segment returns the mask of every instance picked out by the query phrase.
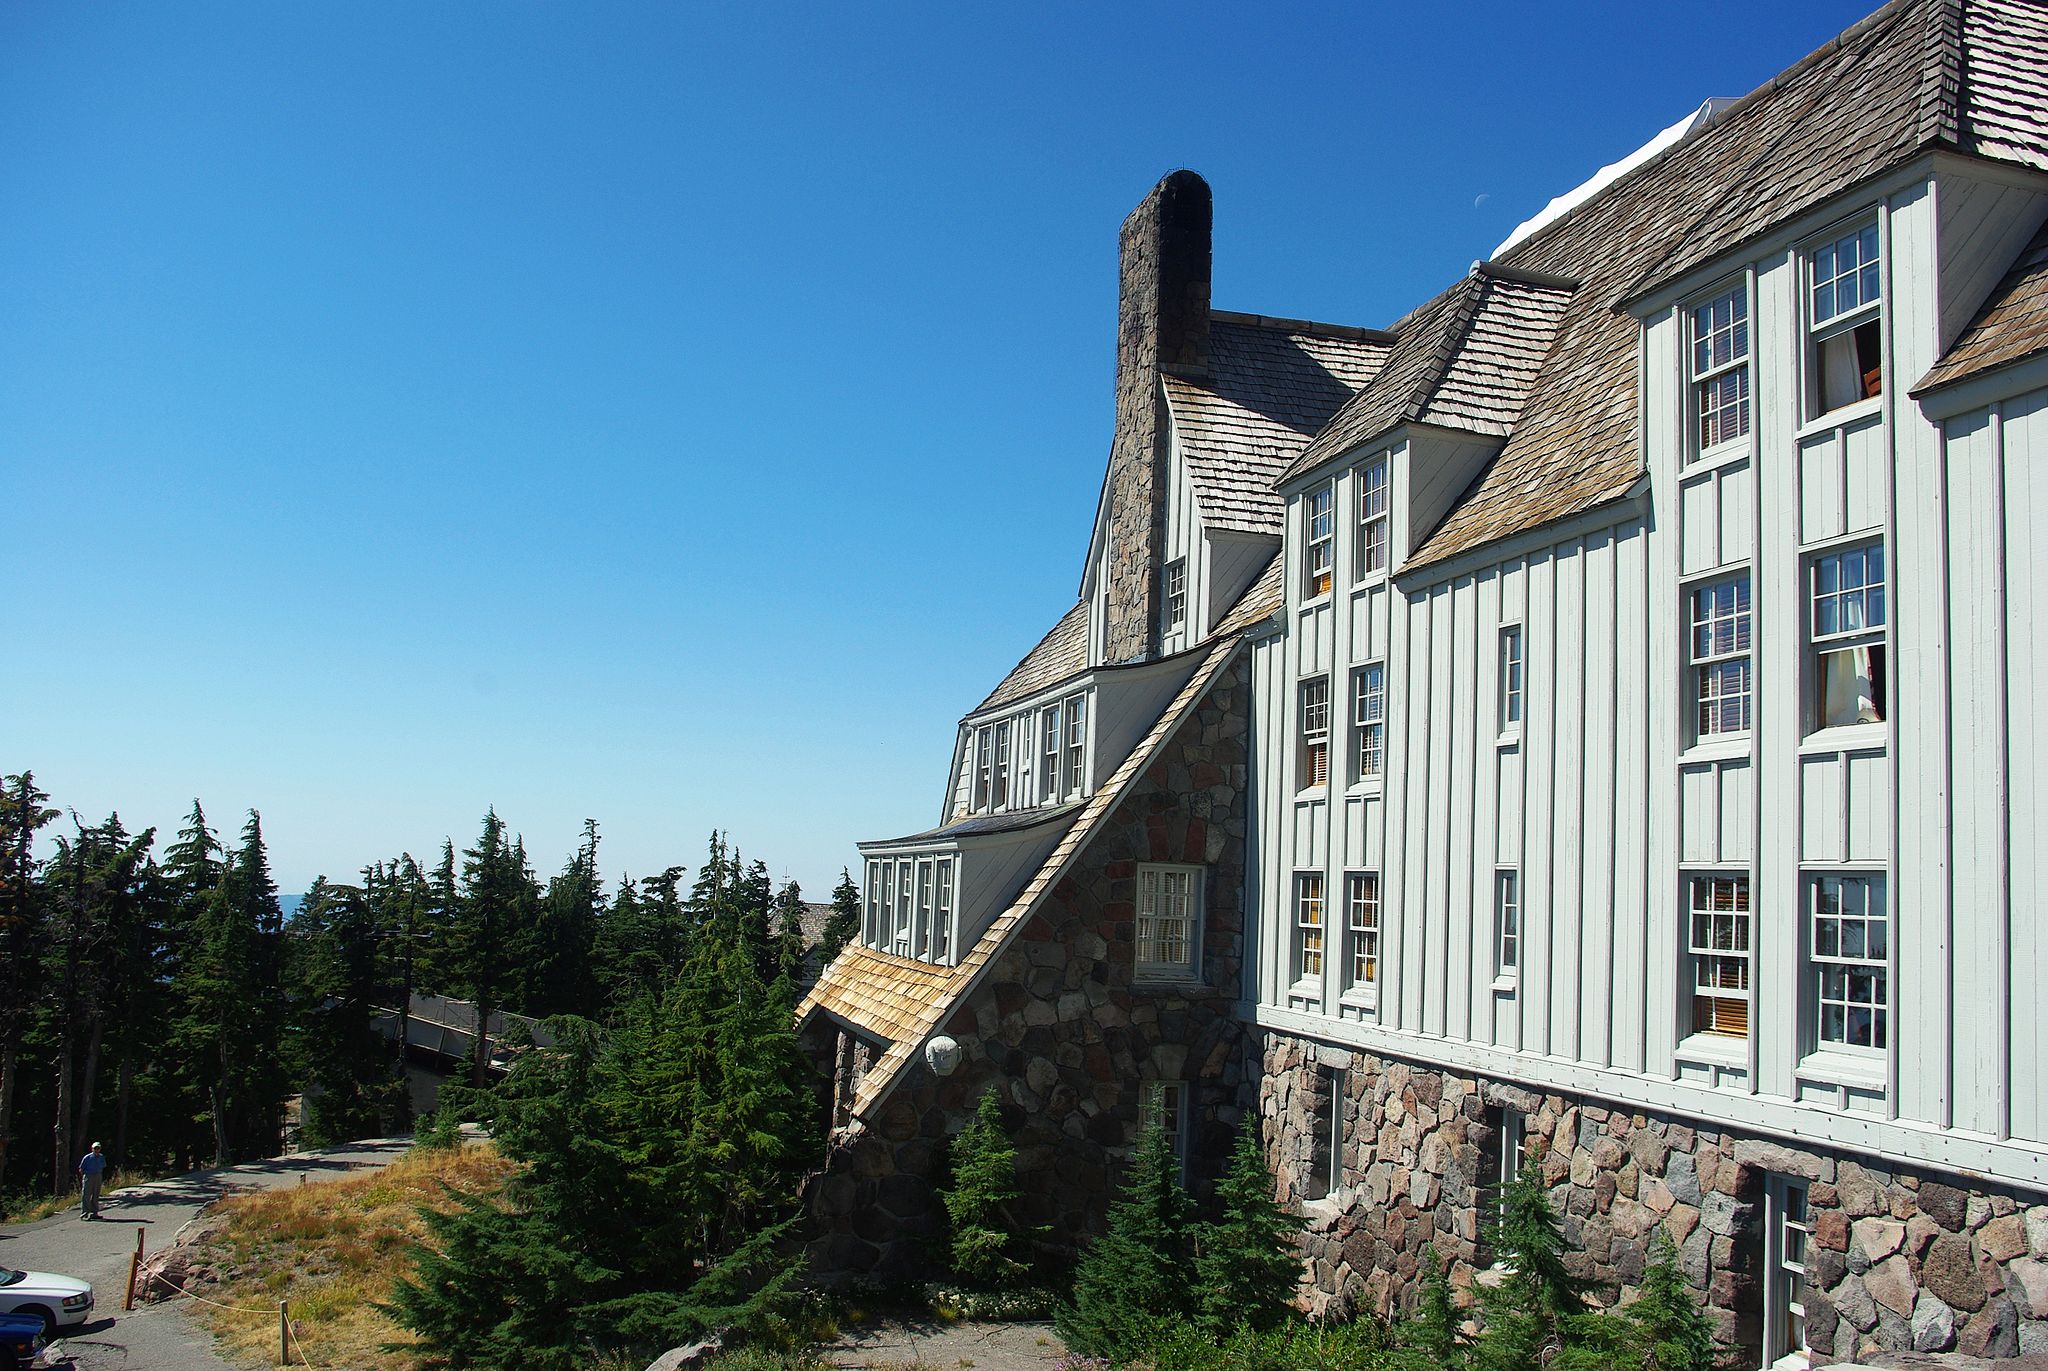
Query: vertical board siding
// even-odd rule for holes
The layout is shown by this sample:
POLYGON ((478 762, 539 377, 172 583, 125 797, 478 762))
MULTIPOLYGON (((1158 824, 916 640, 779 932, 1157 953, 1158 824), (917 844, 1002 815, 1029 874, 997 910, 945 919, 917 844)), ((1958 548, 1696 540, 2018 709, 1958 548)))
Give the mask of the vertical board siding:
POLYGON ((2007 1031, 2011 1046, 2006 1081, 2009 1127, 2014 1138, 2048 1143, 2048 1103, 2044 1103, 2044 1080, 2048 1080, 2048 1014, 2042 1013, 2042 987, 2048 986, 2048 918, 2042 915, 2039 894, 2048 884, 2048 863, 2042 838, 2048 831, 2048 790, 2040 761, 2048 747, 2048 732, 2038 710, 2027 707, 2048 677, 2048 633, 2036 608, 2048 603, 2048 391, 2039 391, 2003 406, 2003 510, 2005 525, 2007 754, 2006 891, 2027 892, 2016 909, 2008 896, 2004 910, 2009 931, 2007 1031))

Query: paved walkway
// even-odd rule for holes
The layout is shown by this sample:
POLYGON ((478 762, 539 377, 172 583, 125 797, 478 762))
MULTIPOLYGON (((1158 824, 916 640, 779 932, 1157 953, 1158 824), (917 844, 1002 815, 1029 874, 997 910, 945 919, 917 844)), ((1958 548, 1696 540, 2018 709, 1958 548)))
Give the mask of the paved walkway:
POLYGON ((130 1263, 139 1228, 148 1253, 169 1246, 178 1230, 212 1199, 231 1190, 275 1188, 390 1164, 410 1146, 410 1138, 378 1140, 187 1175, 113 1193, 103 1199, 100 1221, 84 1222, 75 1208, 34 1224, 0 1226, 0 1265, 73 1275, 93 1284, 96 1305, 92 1319, 63 1339, 62 1349, 82 1371, 243 1371, 213 1353, 211 1336, 184 1314, 185 1300, 121 1310, 130 1263))
POLYGON ((831 1367, 873 1369, 914 1367, 953 1371, 957 1368, 972 1368, 976 1371, 1041 1371, 1054 1365, 1064 1352, 1049 1323, 901 1323, 891 1321, 852 1333, 820 1352, 831 1367))

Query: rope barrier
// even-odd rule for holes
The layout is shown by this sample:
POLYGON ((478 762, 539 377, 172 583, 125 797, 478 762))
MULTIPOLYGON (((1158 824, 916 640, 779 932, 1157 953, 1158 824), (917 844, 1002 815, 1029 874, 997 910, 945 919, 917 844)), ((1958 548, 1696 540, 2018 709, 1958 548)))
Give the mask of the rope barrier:
MULTIPOLYGON (((269 1317, 279 1314, 279 1310, 228 1305, 174 1285, 159 1272, 152 1272, 148 1277, 148 1282, 160 1282, 173 1291, 171 1299, 189 1299, 228 1312, 269 1317)), ((291 1346, 305 1366, 315 1371, 324 1371, 320 1364, 315 1362, 306 1351, 294 1322, 286 1316, 281 1322, 291 1346)))
POLYGON ((324 1371, 310 1357, 306 1352, 293 1322, 287 1319, 285 1324, 291 1343, 306 1366, 316 1371, 324 1371))

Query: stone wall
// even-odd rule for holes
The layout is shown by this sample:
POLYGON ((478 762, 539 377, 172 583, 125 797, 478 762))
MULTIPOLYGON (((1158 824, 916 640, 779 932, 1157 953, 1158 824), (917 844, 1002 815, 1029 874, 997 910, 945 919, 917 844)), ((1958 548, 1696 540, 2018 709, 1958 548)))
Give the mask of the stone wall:
POLYGON ((1807 1181, 1812 1234, 1807 1251, 1806 1331, 1817 1362, 1912 1349, 1998 1356, 2048 1351, 2048 1203, 1931 1170, 1879 1169, 1866 1159, 1770 1142, 1689 1121, 1336 1048, 1281 1034, 1265 1034, 1260 1102, 1282 1198, 1309 1220, 1304 1246, 1315 1308, 1347 1305, 1384 1314, 1411 1308, 1423 1255, 1432 1245, 1452 1266, 1454 1283, 1467 1286, 1494 1259, 1487 1249, 1481 1202, 1496 1172, 1502 1107, 1524 1115, 1527 1139, 1543 1146, 1543 1174, 1562 1222, 1573 1272, 1596 1282, 1606 1300, 1623 1296, 1640 1280, 1656 1230, 1669 1233, 1691 1286, 1702 1295, 1723 1340, 1757 1354, 1762 1342, 1764 1191, 1768 1173, 1807 1181), (1306 1198, 1332 1067, 1345 1069, 1347 1125, 1341 1189, 1330 1199, 1306 1198))
POLYGON ((1207 366, 1212 202, 1208 185, 1194 172, 1182 170, 1163 178, 1123 223, 1120 238, 1120 287, 1114 434, 1108 475, 1109 563, 1105 639, 1108 661, 1125 662, 1157 652, 1167 473, 1167 425, 1158 381, 1162 366, 1198 372, 1207 366))
MULTIPOLYGON (((948 1137, 960 1130, 988 1085, 997 1086, 1018 1151, 1021 1223, 1045 1230, 1043 1257, 1058 1264, 1099 1230, 1137 1132, 1149 1084, 1176 1080, 1189 1085, 1189 1174, 1199 1187, 1221 1169, 1249 1091, 1249 1031, 1235 1012, 1242 959, 1249 668, 1241 655, 1102 825, 1078 861, 942 1029, 962 1046, 961 1064, 943 1079, 915 1063, 870 1119, 838 1135, 826 1169, 809 1190, 813 1266, 822 1273, 863 1273, 890 1280, 932 1274, 943 1225, 934 1188, 948 1137), (1145 862, 1204 865, 1207 873, 1200 986, 1145 985, 1133 981, 1136 868, 1145 862)), ((814 1050, 827 1051, 824 1032, 814 1026, 814 1050)))

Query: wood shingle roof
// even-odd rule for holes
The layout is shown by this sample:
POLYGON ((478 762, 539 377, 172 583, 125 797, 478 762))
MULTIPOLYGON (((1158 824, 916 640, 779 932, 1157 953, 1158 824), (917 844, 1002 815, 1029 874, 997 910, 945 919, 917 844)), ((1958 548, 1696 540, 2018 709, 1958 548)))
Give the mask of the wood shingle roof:
POLYGON ((2048 351, 2048 222, 2043 225, 1951 349, 1912 390, 1917 396, 1967 379, 2048 351))

